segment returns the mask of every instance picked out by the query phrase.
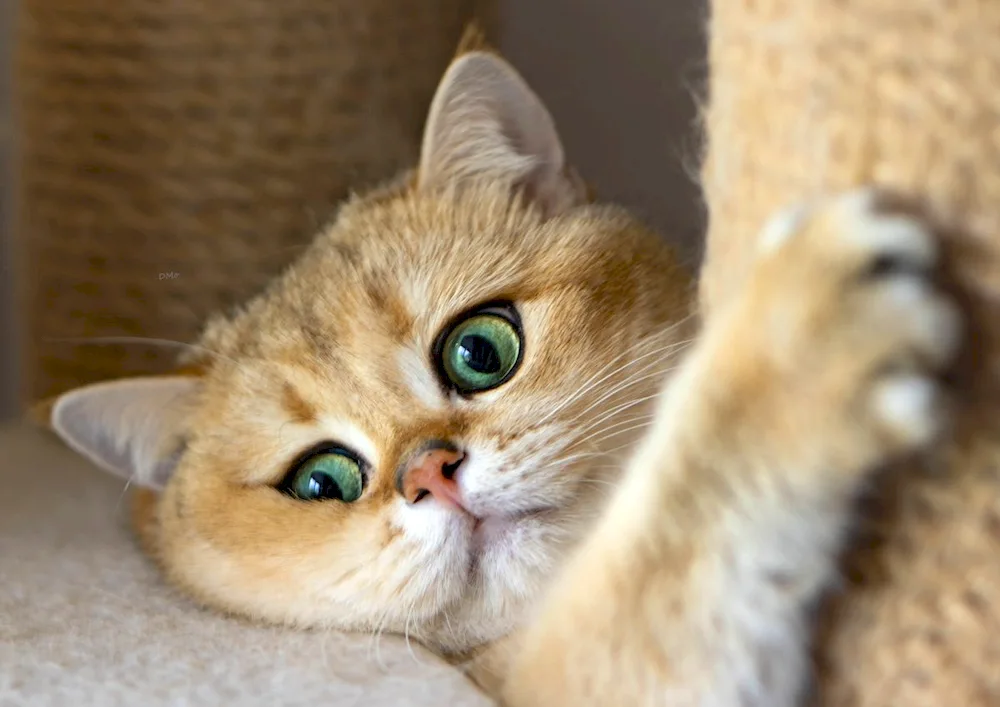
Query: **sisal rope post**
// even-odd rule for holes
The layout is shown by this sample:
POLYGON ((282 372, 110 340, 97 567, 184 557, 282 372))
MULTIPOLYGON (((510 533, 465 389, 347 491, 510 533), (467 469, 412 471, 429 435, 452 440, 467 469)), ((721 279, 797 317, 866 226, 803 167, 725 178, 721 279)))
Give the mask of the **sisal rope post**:
POLYGON ((19 135, 16 239, 26 314, 24 399, 33 400, 107 377, 163 371, 180 351, 172 346, 81 344, 80 337, 148 337, 190 341, 208 313, 237 304, 254 293, 296 256, 346 195, 415 162, 423 122, 433 91, 470 19, 493 27, 494 0, 119 0, 23 0, 18 3, 15 96, 19 135))

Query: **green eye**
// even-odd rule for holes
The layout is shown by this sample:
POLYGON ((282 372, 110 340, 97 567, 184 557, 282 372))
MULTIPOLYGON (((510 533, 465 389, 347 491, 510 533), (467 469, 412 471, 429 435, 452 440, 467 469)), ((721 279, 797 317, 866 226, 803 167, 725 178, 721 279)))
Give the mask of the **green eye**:
POLYGON ((335 499, 350 503, 355 501, 362 495, 364 480, 360 464, 357 460, 343 453, 331 452, 318 454, 307 459, 296 469, 291 474, 287 483, 288 492, 303 500, 316 500, 335 499))
POLYGON ((498 314, 482 312, 466 319, 455 326, 445 340, 440 353, 442 369, 450 384, 463 393, 480 392, 496 387, 508 380, 520 362, 522 341, 519 331, 509 319, 498 314))

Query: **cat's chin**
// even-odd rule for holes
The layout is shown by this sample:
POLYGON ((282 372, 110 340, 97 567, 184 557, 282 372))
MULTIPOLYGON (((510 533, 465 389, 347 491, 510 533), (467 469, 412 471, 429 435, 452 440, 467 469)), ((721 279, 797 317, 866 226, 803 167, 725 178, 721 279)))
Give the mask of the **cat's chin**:
POLYGON ((471 526, 471 536, 470 549, 473 554, 479 556, 500 550, 514 551, 518 542, 522 540, 525 532, 545 524, 546 520, 555 510, 549 508, 541 508, 533 510, 510 514, 498 514, 473 519, 471 526))
POLYGON ((512 533, 516 533, 519 526, 523 523, 544 521, 545 516, 552 513, 552 508, 540 508, 530 511, 523 511, 519 513, 491 515, 480 518, 474 518, 472 524, 472 538, 474 547, 484 549, 496 543, 509 540, 512 533))
POLYGON ((472 550, 477 553, 485 551, 494 544, 505 541, 516 529, 517 525, 525 514, 519 514, 512 516, 491 516, 475 519, 472 528, 472 550))
POLYGON ((564 548, 572 544, 574 534, 567 526, 565 509, 554 507, 539 508, 514 513, 450 514, 454 547, 467 558, 462 580, 463 594, 441 605, 436 616, 419 634, 426 643, 445 654, 459 654, 507 636, 530 609, 553 570, 560 563, 564 548))

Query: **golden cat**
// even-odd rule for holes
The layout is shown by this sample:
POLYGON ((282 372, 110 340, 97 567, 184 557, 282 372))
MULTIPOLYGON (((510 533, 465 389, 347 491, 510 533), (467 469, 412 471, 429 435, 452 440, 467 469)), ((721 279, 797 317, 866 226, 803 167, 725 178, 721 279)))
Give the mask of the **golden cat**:
POLYGON ((96 463, 144 488, 134 514, 145 545, 171 581, 207 605, 256 619, 299 626, 406 633, 469 669, 477 681, 506 705, 646 705, 791 706, 807 694, 809 608, 835 577, 835 558, 851 520, 852 498, 879 465, 931 443, 946 419, 940 376, 961 339, 957 308, 933 286, 936 244, 920 223, 883 210, 869 191, 844 195, 779 215, 763 235, 759 263, 738 301, 703 325, 694 344, 693 284, 662 240, 619 208, 591 203, 565 155, 550 114, 512 67, 492 52, 474 48, 460 53, 443 78, 430 109, 419 166, 400 180, 349 201, 299 261, 239 313, 212 321, 177 375, 105 382, 69 392, 54 404, 51 423, 66 442, 96 463))

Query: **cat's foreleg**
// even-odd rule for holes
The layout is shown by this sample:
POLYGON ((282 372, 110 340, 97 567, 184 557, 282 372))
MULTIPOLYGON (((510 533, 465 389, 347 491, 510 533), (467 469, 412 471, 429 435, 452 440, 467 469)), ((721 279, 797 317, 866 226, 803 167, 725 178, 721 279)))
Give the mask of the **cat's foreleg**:
POLYGON ((927 445, 940 430, 946 415, 938 375, 954 356, 960 336, 958 311, 931 281, 937 262, 936 242, 918 221, 881 211, 873 194, 865 190, 781 217, 762 235, 760 258, 740 300, 713 318, 687 362, 663 395, 654 427, 631 464, 622 488, 605 516, 559 578, 515 651, 503 689, 503 702, 510 707, 569 705, 622 705, 788 707, 801 703, 809 684, 809 609, 836 577, 836 558, 851 520, 852 502, 873 471, 889 460, 927 445))

